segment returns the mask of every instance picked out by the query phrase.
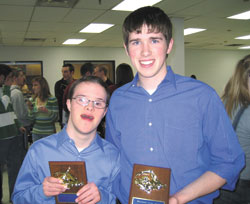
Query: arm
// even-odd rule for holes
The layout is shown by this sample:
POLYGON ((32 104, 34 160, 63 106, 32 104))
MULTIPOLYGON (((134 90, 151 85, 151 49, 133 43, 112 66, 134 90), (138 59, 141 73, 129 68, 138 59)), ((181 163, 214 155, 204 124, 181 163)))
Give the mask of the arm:
POLYGON ((22 126, 23 125, 25 124, 22 124, 22 122, 27 120, 28 113, 28 109, 26 104, 25 103, 24 98, 21 92, 14 92, 14 89, 11 93, 11 99, 14 111, 16 114, 18 119, 22 126))
POLYGON ((48 120, 52 122, 52 123, 57 121, 58 117, 58 106, 57 99, 54 97, 50 97, 48 100, 46 107, 40 107, 39 110, 40 111, 48 114, 48 120))
POLYGON ((43 182, 45 182, 47 178, 43 178, 46 176, 45 168, 44 170, 45 166, 41 166, 42 163, 38 164, 37 158, 37 154, 31 146, 24 160, 21 168, 18 175, 15 186, 14 191, 12 195, 12 199, 14 203, 20 203, 31 204, 38 203, 45 204, 55 203, 54 197, 50 196, 47 194, 45 195, 46 191, 44 191, 44 187, 43 182))
POLYGON ((62 106, 64 111, 68 113, 69 111, 66 104, 67 99, 70 88, 72 84, 71 82, 65 89, 64 92, 62 99, 62 106))
POLYGON ((58 100, 59 99, 63 96, 61 96, 60 85, 60 81, 57 81, 54 87, 55 96, 58 100))
POLYGON ((208 171, 201 176, 196 180, 188 185, 180 191, 173 195, 172 196, 169 201, 169 204, 181 204, 186 203, 193 200, 197 198, 208 194, 218 189, 226 183, 226 180, 212 172, 208 171))

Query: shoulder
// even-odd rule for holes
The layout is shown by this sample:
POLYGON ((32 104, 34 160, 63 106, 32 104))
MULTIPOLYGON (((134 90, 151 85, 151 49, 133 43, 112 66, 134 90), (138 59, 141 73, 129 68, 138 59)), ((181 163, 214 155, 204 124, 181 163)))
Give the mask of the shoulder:
POLYGON ((49 95, 48 102, 53 102, 57 101, 57 98, 52 95, 50 97, 49 95))
POLYGON ((40 153, 49 149, 56 149, 57 142, 58 138, 58 133, 54 133, 56 134, 53 134, 44 138, 40 139, 36 141, 30 146, 29 151, 29 152, 34 153, 40 152, 39 154, 40 156, 40 153))
POLYGON ((109 153, 111 155, 115 156, 115 157, 119 155, 119 151, 113 144, 106 140, 100 137, 100 139, 102 143, 104 152, 107 153, 109 153))

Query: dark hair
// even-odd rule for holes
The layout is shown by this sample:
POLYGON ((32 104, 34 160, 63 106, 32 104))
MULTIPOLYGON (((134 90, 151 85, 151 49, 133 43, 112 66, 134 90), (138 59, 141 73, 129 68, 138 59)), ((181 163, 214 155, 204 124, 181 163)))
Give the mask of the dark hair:
POLYGON ((64 64, 63 67, 69 67, 69 71, 72 72, 74 72, 74 66, 72 64, 68 63, 69 64, 64 64))
POLYGON ((9 66, 4 64, 0 64, 0 75, 4 75, 5 80, 6 78, 12 71, 12 70, 9 66))
POLYGON ((127 83, 132 81, 134 77, 133 72, 131 66, 125 63, 123 63, 119 65, 118 66, 116 70, 116 83, 118 87, 119 87, 127 83))
POLYGON ((167 42, 167 47, 172 37, 172 24, 169 18, 165 12, 159 8, 157 7, 146 6, 148 7, 143 7, 136 10, 128 15, 125 20, 123 24, 123 37, 126 47, 128 47, 128 43, 129 35, 132 32, 136 31, 137 33, 141 33, 141 29, 143 25, 147 25, 147 26, 150 30, 150 32, 159 32, 163 34, 164 35, 167 42))
POLYGON ((49 87, 47 80, 43 77, 36 77, 32 79, 32 83, 34 82, 38 82, 40 84, 41 88, 40 93, 36 96, 34 97, 39 97, 42 101, 46 101, 51 95, 49 87))
POLYGON ((106 100, 106 104, 109 104, 110 97, 110 93, 108 88, 105 82, 103 82, 103 80, 98 77, 94 76, 86 76, 84 77, 83 77, 75 81, 70 88, 69 93, 67 98, 71 100, 74 94, 76 88, 79 84, 84 83, 94 83, 98 84, 104 88, 106 92, 107 96, 106 100))
POLYGON ((25 73, 24 72, 22 69, 18 68, 16 69, 12 69, 13 73, 13 77, 16 77, 17 78, 21 72, 25 73))
POLYGON ((80 69, 81 76, 85 76, 85 75, 88 71, 92 76, 92 74, 94 70, 94 65, 92 63, 88 62, 88 63, 83 64, 80 69))
POLYGON ((194 79, 197 79, 196 75, 192 74, 190 77, 194 79))

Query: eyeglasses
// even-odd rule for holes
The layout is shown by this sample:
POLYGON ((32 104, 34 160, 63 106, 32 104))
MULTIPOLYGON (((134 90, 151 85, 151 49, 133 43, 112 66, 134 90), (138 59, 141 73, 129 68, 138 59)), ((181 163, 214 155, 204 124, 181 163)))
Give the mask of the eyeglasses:
POLYGON ((89 99, 83 96, 77 96, 71 99, 75 99, 78 104, 83 106, 87 106, 90 102, 93 102, 94 107, 98 109, 102 109, 106 108, 107 105, 106 102, 105 102, 101 100, 97 100, 93 101, 94 100, 89 100, 89 99))

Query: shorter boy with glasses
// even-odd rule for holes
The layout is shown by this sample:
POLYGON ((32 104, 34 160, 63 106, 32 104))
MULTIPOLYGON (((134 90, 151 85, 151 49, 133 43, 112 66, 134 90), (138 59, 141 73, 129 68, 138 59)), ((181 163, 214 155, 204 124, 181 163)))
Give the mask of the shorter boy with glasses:
POLYGON ((112 186, 118 176, 119 170, 119 154, 117 149, 111 144, 100 137, 97 133, 97 128, 100 122, 107 112, 107 108, 110 96, 107 87, 103 81, 97 77, 89 76, 78 80, 72 85, 67 102, 67 106, 70 112, 68 123, 61 132, 52 135, 36 142, 31 146, 24 161, 21 169, 19 173, 12 198, 15 203, 42 203, 51 204, 56 202, 54 197, 62 193, 67 189, 63 186, 60 179, 50 176, 49 161, 85 161, 88 184, 84 185, 77 193, 76 203, 86 203, 90 204, 99 203, 116 203, 115 195, 112 192, 112 186))

